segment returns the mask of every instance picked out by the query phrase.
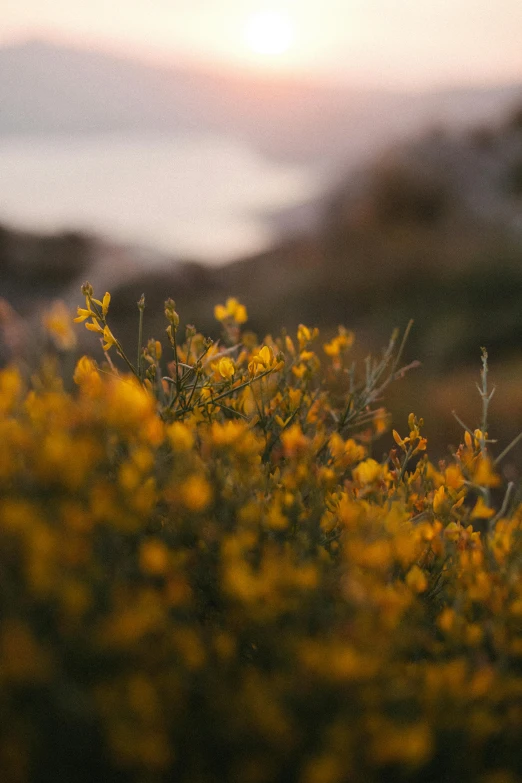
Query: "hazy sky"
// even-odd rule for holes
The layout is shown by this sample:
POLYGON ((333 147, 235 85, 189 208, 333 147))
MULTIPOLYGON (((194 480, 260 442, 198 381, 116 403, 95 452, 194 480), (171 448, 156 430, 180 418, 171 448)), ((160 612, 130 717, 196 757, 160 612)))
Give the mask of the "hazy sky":
POLYGON ((522 0, 266 0, 91 0, 0 0, 0 42, 29 37, 43 37, 82 43, 162 61, 195 60, 228 65, 256 67, 274 71, 311 71, 356 82, 415 88, 452 84, 489 84, 522 79, 522 0), (277 55, 253 53, 245 39, 245 27, 256 12, 268 9, 285 16, 291 26, 293 42, 285 53, 277 55))

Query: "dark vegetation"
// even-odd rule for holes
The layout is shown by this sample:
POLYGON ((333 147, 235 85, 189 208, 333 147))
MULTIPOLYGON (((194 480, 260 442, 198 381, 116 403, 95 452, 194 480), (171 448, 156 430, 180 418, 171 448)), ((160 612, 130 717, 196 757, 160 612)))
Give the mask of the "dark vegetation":
POLYGON ((67 232, 57 235, 39 236, 24 232, 13 232, 0 224, 0 264, 2 288, 1 294, 23 311, 32 306, 34 299, 42 299, 55 296, 87 272, 93 260, 93 250, 92 241, 86 236, 73 232, 67 232))

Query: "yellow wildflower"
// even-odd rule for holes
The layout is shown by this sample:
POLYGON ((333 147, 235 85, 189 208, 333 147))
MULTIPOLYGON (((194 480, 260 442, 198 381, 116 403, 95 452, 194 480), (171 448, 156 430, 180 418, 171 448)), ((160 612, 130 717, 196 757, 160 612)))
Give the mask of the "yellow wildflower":
POLYGON ((235 366, 233 361, 229 357, 221 358, 218 364, 218 370, 221 377, 227 380, 231 380, 235 373, 235 366))
POLYGON ((167 569, 169 560, 169 555, 168 550, 164 543, 158 539, 146 539, 141 545, 139 559, 140 567, 143 572, 151 575, 158 576, 164 574, 167 569))
POLYGON ((110 293, 106 292, 104 296, 103 300, 101 304, 102 308, 102 313, 104 317, 107 315, 111 298, 110 293))
POLYGON ((174 422, 167 427, 166 432, 168 438, 172 446, 175 451, 186 452, 190 451, 194 445, 194 437, 190 428, 185 424, 181 422, 174 422))
POLYGON ((194 474, 186 479, 181 489, 181 498, 185 507, 191 511, 198 512, 202 511, 207 508, 211 501, 212 497, 212 488, 206 479, 202 475, 194 474))
POLYGON ((406 575, 406 583, 413 592, 420 593, 425 592, 428 586, 428 581, 426 575, 418 565, 413 565, 406 575))
POLYGON ((288 527, 289 521, 283 512, 279 503, 273 503, 270 508, 266 516, 268 526, 274 530, 283 530, 288 527))
POLYGON ((356 481, 362 485, 372 484, 373 483, 382 477, 382 467, 376 460, 369 458, 362 462, 355 468, 353 470, 353 476, 356 481))
POLYGON ((100 380, 96 364, 90 357, 82 356, 77 362, 73 377, 74 382, 80 386, 93 380, 94 375, 97 379, 96 384, 100 380))
POLYGON ((283 446, 285 455, 291 457, 306 450, 308 446, 309 441, 303 433, 299 424, 297 423, 292 425, 281 434, 281 439, 283 446))
POLYGON ((449 607, 445 607, 437 619, 437 624, 442 631, 449 633, 452 629, 455 623, 456 618, 455 611, 449 607))
POLYGON ((331 357, 337 357, 342 353, 346 352, 353 344, 354 340, 354 336, 352 332, 347 331, 344 327, 339 327, 339 334, 329 342, 323 345, 323 349, 326 354, 331 357))
POLYGON ((336 432, 331 437, 329 443, 329 448, 333 458, 345 467, 361 461, 365 456, 366 452, 364 447, 358 444, 351 438, 346 441, 336 432))
POLYGON ((492 461, 488 458, 481 458, 478 462, 476 470, 473 477, 474 478, 474 482, 480 486, 487 487, 496 487, 500 485, 501 480, 497 473, 493 470, 492 461))
POLYGON ((286 334, 285 341, 285 345, 288 352, 289 353, 294 357, 296 353, 294 344, 291 338, 287 335, 286 334))
POLYGON ((248 432, 247 427, 244 422, 229 420, 223 423, 213 422, 211 427, 210 434, 213 445, 220 447, 225 446, 230 446, 234 444, 248 432))
POLYGON ((117 341, 110 330, 108 326, 105 326, 103 332, 103 342, 104 340, 103 349, 104 351, 108 351, 113 345, 117 345, 117 341))
POLYGON ((471 514, 471 519, 477 519, 481 518, 486 519, 491 518, 495 513, 495 511, 487 506, 482 497, 480 495, 471 514))
POLYGON ((434 495, 433 502, 433 510, 435 514, 439 514, 443 508, 446 498, 444 485, 441 485, 434 495))
POLYGON ((316 338, 319 332, 317 328, 310 329, 310 328, 302 324, 301 323, 298 327, 297 335, 300 351, 304 350, 305 346, 316 338))
POLYGON ((86 323, 85 326, 87 330, 97 333, 103 336, 104 332, 103 328, 97 320, 93 317, 92 323, 86 323))
POLYGON ((376 761, 381 764, 391 764, 404 763, 413 767, 420 766, 430 758, 433 750, 432 737, 428 726, 421 723, 400 726, 383 720, 383 725, 379 727, 373 746, 373 754, 376 761))
POLYGON ((91 309, 89 303, 87 303, 87 308, 83 308, 77 307, 77 317, 72 320, 76 323, 81 323, 90 318, 96 319, 96 314, 91 309))
POLYGON ((10 409, 21 394, 23 388, 22 379, 19 370, 14 367, 8 367, 0 371, 0 412, 4 413, 10 409))
POLYGON ((406 444, 410 440, 409 438, 403 439, 400 436, 398 432, 394 429, 393 428, 392 433, 393 438, 397 445, 404 449, 406 444))
POLYGON ((264 345, 259 351, 258 353, 253 355, 251 360, 248 365, 248 370, 251 376, 258 374, 258 372, 264 372, 274 367, 276 360, 271 346, 264 345))
POLYGON ((52 304, 51 308, 44 313, 42 321, 44 326, 58 349, 63 351, 70 350, 76 346, 76 336, 73 330, 71 315, 69 310, 63 301, 57 300, 52 304))
POLYGON ((456 464, 452 464, 447 467, 444 474, 446 486, 453 489, 458 490, 462 487, 464 483, 464 478, 460 466, 456 464))
POLYGON ((230 319, 237 324, 244 324, 248 319, 246 307, 238 302, 236 298, 230 297, 232 298, 228 298, 225 305, 216 305, 214 312, 215 319, 222 322, 230 319))
POLYGON ((306 374, 307 370, 307 368, 305 364, 299 363, 301 364, 295 365, 292 368, 292 372, 297 379, 301 379, 306 374))

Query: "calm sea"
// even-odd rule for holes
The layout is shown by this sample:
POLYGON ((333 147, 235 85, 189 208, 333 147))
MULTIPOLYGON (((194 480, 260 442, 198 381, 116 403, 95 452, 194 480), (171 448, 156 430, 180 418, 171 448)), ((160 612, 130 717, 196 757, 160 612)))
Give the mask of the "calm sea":
POLYGON ((153 248, 177 257, 203 258, 211 263, 265 248, 272 238, 268 223, 263 220, 263 211, 296 205, 313 194, 318 185, 317 175, 304 168, 276 164, 238 142, 210 135, 183 137, 111 135, 102 136, 0 139, 0 222, 24 228, 49 231, 67 229, 86 230, 123 243, 153 248))

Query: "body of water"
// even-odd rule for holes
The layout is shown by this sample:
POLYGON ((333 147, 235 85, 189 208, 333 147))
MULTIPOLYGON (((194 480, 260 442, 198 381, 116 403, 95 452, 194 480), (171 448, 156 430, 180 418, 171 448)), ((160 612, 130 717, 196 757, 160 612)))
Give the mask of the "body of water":
POLYGON ((312 196, 319 186, 319 175, 308 169, 274 163, 241 143, 215 136, 197 135, 185 137, 111 135, 102 136, 17 138, 0 140, 0 221, 8 225, 40 231, 78 230, 91 232, 122 243, 153 248, 175 257, 196 258, 216 263, 265 248, 273 238, 268 223, 263 220, 263 212, 293 206, 312 196))

